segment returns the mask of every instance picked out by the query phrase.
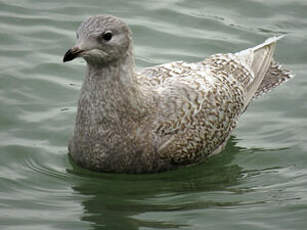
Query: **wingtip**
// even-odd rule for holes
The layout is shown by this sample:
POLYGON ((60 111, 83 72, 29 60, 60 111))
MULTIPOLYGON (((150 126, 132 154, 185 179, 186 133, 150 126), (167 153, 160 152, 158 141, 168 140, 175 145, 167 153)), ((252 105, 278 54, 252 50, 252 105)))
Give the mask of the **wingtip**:
POLYGON ((271 37, 265 40, 265 44, 266 43, 276 42, 276 41, 281 39, 285 37, 287 35, 285 34, 281 35, 279 35, 271 37))

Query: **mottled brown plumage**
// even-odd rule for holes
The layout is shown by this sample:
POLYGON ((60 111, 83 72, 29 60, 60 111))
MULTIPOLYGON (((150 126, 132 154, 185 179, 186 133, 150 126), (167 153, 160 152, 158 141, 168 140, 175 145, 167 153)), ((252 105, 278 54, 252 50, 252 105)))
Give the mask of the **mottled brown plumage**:
POLYGON ((180 166, 199 162, 213 154, 219 153, 225 145, 239 117, 253 98, 268 91, 290 78, 290 74, 279 65, 272 58, 276 42, 280 38, 274 37, 255 47, 232 54, 217 54, 197 63, 175 62, 153 67, 147 68, 138 73, 134 69, 131 33, 127 25, 119 19, 109 15, 92 16, 80 25, 77 33, 78 41, 77 45, 66 53, 63 61, 68 61, 80 56, 86 60, 88 68, 84 83, 81 90, 74 134, 69 146, 69 152, 73 160, 83 167, 94 170, 101 171, 134 173, 155 172, 171 169, 180 166))

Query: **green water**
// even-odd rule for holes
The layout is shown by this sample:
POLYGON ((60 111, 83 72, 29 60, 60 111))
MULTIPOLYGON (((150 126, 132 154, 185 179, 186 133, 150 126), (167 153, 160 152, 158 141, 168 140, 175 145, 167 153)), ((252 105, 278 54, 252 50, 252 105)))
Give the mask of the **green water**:
POLYGON ((307 0, 272 0, 268 1, 252 0, 201 0, 117 1, 82 1, 0 0, 0 229, 48 229, 112 229, 134 230, 165 229, 202 230, 231 229, 251 229, 302 230, 307 228, 307 78, 307 0), (88 16, 102 13, 113 14, 122 18, 130 25, 134 34, 137 68, 178 60, 195 61, 214 53, 235 51, 255 45, 276 34, 288 34, 277 46, 276 58, 296 74, 296 78, 253 103, 241 119, 237 128, 223 153, 212 158, 205 164, 164 173, 148 175, 121 175, 92 173, 74 166, 68 159, 66 146, 73 129, 77 101, 85 70, 85 63, 80 59, 67 64, 62 64, 62 56, 74 43, 76 29, 80 22, 88 16))

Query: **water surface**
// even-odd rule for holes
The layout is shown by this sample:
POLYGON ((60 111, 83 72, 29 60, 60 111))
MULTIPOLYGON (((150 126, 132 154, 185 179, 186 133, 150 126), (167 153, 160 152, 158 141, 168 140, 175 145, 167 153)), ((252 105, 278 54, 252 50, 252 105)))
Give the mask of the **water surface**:
POLYGON ((132 1, 114 0, 73 1, 1 0, 0 5, 0 222, 1 229, 124 229, 128 230, 171 229, 201 230, 206 229, 306 229, 307 203, 307 100, 307 29, 307 4, 305 0, 273 0, 269 1, 255 0, 238 0, 234 1, 220 0, 205 1, 189 0, 132 1), (113 14, 122 18, 131 26, 134 36, 137 68, 159 64, 176 60, 197 61, 211 54, 219 52, 232 52, 258 44, 270 36, 286 34, 285 38, 278 43, 276 54, 277 59, 296 74, 296 78, 254 102, 241 118, 239 124, 223 153, 210 159, 208 163, 164 173, 148 175, 124 175, 92 173, 74 166, 68 159, 66 146, 73 129, 77 101, 85 70, 85 63, 80 59, 64 65, 61 56, 74 44, 76 27, 88 16, 101 13, 113 14))

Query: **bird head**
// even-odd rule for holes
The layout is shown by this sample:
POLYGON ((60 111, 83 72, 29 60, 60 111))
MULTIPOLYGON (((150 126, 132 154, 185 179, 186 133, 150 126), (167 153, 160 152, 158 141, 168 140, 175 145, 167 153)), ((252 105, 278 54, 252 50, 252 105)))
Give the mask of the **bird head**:
POLYGON ((67 62, 72 60, 78 57, 82 57, 90 64, 106 64, 124 58, 128 55, 132 45, 131 32, 128 26, 120 19, 110 15, 99 15, 90 17, 81 23, 76 33, 77 41, 76 45, 70 49, 66 52, 63 58, 63 62, 67 62))

